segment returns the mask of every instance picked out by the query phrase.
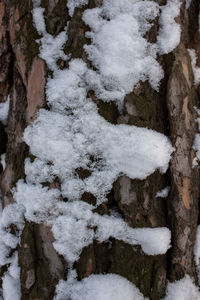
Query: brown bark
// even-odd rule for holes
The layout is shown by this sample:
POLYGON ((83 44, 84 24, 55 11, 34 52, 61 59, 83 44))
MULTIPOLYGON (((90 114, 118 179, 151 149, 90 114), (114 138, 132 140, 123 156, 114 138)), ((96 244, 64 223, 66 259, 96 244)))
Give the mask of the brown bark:
MULTIPOLYGON (((199 215, 199 168, 191 166, 196 153, 192 147, 197 128, 195 107, 199 106, 199 89, 193 85, 194 80, 188 48, 200 49, 199 0, 193 0, 190 7, 187 11, 182 0, 181 16, 176 20, 181 24, 182 33, 180 45, 171 53, 158 58, 165 72, 165 77, 162 81, 159 93, 154 91, 147 82, 138 84, 131 94, 126 95, 124 103, 124 112, 121 116, 114 104, 106 104, 96 98, 93 91, 89 92, 91 97, 97 105, 100 113, 105 119, 114 124, 127 124, 150 128, 169 136, 175 149, 170 164, 170 170, 164 175, 156 172, 144 180, 132 180, 125 176, 120 177, 113 185, 113 189, 108 196, 108 201, 98 208, 98 213, 106 214, 109 208, 114 208, 121 213, 125 221, 132 227, 169 227, 172 233, 172 247, 166 255, 150 256, 145 255, 139 246, 134 247, 114 239, 110 239, 109 243, 94 243, 83 250, 79 260, 75 265, 79 280, 93 273, 116 273, 125 277, 137 286, 144 295, 154 300, 164 298, 167 280, 175 281, 188 274, 197 279, 197 274, 194 263, 193 250, 199 215), (167 202, 160 198, 156 198, 156 192, 171 184, 171 189, 167 202)), ((0 154, 6 152, 6 168, 1 173, 1 188, 4 207, 13 202, 11 190, 20 178, 25 178, 24 169, 24 159, 31 155, 23 140, 23 131, 34 119, 39 109, 47 106, 45 100, 45 87, 48 71, 47 67, 42 59, 38 57, 39 50, 36 41, 39 37, 37 32, 32 23, 32 1, 0 0, 0 102, 5 102, 9 93, 11 101, 9 112, 7 135, 3 126, 0 122, 0 132, 2 143, 0 154)), ((49 227, 26 222, 18 249, 21 272, 21 281, 22 299, 53 299, 56 285, 60 279, 65 279, 66 273, 64 260, 53 248, 53 236, 49 227)), ((71 58, 82 58, 91 67, 84 50, 83 46, 91 41, 84 37, 88 29, 82 20, 82 14, 86 7, 75 9, 74 15, 70 19, 66 6, 66 0, 43 0, 42 5, 45 9, 47 31, 54 36, 65 28, 66 20, 70 21, 68 28, 68 39, 64 48, 66 54, 72 53, 71 58)), ((158 29, 156 21, 149 34, 148 40, 155 41, 158 29)), ((95 200, 93 195, 85 193, 82 199, 90 203, 95 200)), ((90 0, 87 7, 92 8, 101 5, 101 1, 90 0)), ((66 68, 65 62, 59 60, 57 65, 61 68, 66 68)), ((197 50, 198 61, 200 66, 200 50, 197 50)), ((88 176, 81 169, 80 176, 88 176)), ((1 276, 7 270, 2 268, 1 276)))

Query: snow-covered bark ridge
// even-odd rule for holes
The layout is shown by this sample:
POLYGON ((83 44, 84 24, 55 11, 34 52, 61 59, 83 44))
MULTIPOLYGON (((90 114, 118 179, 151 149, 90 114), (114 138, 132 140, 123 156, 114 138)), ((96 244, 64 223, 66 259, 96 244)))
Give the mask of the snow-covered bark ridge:
POLYGON ((168 283, 167 291, 166 296, 163 300, 188 300, 190 299, 195 300, 199 300, 200 298, 200 294, 199 289, 194 283, 192 279, 187 275, 185 277, 180 280, 173 283, 168 283))
POLYGON ((163 77, 163 72, 162 68, 156 60, 157 54, 166 54, 173 50, 178 44, 180 40, 180 26, 173 20, 179 13, 180 6, 181 2, 178 0, 168 1, 166 6, 161 7, 153 1, 134 1, 126 0, 122 2, 121 0, 105 0, 101 8, 96 8, 84 11, 83 19, 86 24, 90 26, 91 32, 86 33, 91 40, 91 45, 84 46, 89 58, 97 69, 97 72, 89 71, 89 81, 95 91, 97 96, 105 101, 117 101, 119 105, 123 103, 124 96, 132 91, 134 86, 140 81, 148 80, 154 89, 158 89, 160 81, 163 77), (160 31, 157 39, 157 43, 153 44, 148 42, 144 37, 151 27, 150 22, 160 15, 160 31))
POLYGON ((188 49, 188 52, 190 56, 191 60, 192 67, 194 76, 194 84, 197 86, 200 82, 200 70, 199 66, 198 68, 196 64, 197 63, 197 59, 196 54, 194 49, 188 49))
MULTIPOLYGON (((160 81, 163 76, 163 71, 156 59, 158 54, 168 53, 176 47, 180 38, 180 28, 173 18, 179 13, 180 1, 173 1, 169 0, 166 6, 160 7, 152 1, 123 0, 104 0, 102 7, 84 11, 83 20, 92 30, 86 34, 91 40, 91 45, 85 46, 85 50, 96 71, 90 69, 82 59, 74 59, 69 62, 69 69, 59 70, 56 62, 58 58, 70 60, 61 49, 67 39, 67 35, 65 31, 54 37, 47 33, 43 15, 44 9, 40 7, 40 1, 35 0, 33 12, 34 23, 38 32, 42 37, 40 41, 40 57, 45 60, 48 67, 53 73, 53 77, 49 77, 46 89, 47 100, 50 110, 41 109, 35 121, 25 131, 24 136, 25 142, 29 145, 31 153, 36 157, 33 162, 27 159, 25 165, 26 181, 19 181, 14 194, 18 209, 22 210, 26 219, 38 223, 44 223, 51 225, 55 240, 54 245, 56 250, 63 255, 70 266, 78 259, 83 248, 92 243, 94 239, 101 242, 106 241, 111 237, 122 240, 132 245, 140 244, 144 252, 150 255, 164 254, 170 246, 170 231, 166 228, 144 229, 134 229, 128 226, 122 219, 107 215, 101 216, 92 211, 105 200, 107 193, 111 190, 113 182, 121 175, 125 174, 131 178, 144 179, 156 170, 164 173, 167 169, 171 154, 173 150, 170 141, 166 136, 152 130, 125 125, 112 125, 98 114, 96 105, 87 96, 88 91, 93 90, 98 98, 104 101, 115 101, 119 108, 122 109, 125 95, 131 92, 138 82, 148 80, 153 88, 158 89, 160 81), (151 44, 144 38, 145 34, 151 27, 151 21, 160 16, 161 27, 157 43, 151 44), (89 205, 80 199, 85 191, 91 193, 97 198, 96 205, 89 205), (61 190, 43 187, 44 182, 53 182, 55 178, 59 179, 61 190), (89 175, 86 179, 80 179, 76 170, 80 168, 87 170, 89 175), (174 32, 173 36, 166 34, 169 30, 174 32), (60 201, 64 197, 68 202, 60 201)), ((88 1, 69 1, 68 5, 71 16, 75 7, 79 5, 85 5, 88 1)))
MULTIPOLYGON (((66 300, 68 296, 72 300, 109 300, 111 299, 120 300, 124 299, 129 300, 147 300, 150 298, 144 298, 137 288, 126 279, 118 275, 113 274, 101 275, 92 275, 87 278, 85 278, 81 281, 77 281, 74 277, 76 275, 72 273, 68 281, 69 282, 61 281, 57 288, 57 292, 58 296, 54 300, 66 300)), ((200 300, 200 293, 197 287, 188 275, 187 275, 182 279, 173 283, 168 283, 167 289, 167 293, 166 297, 161 300, 190 300, 188 299, 196 300, 200 300)))
POLYGON ((20 270, 18 266, 18 256, 17 251, 13 252, 17 247, 20 241, 20 236, 22 232, 24 226, 24 222, 23 217, 24 211, 24 207, 15 203, 9 205, 3 209, 0 213, 0 267, 5 265, 9 266, 8 270, 4 275, 2 279, 2 286, 3 290, 0 291, 0 295, 2 294, 4 300, 11 300, 13 299, 20 300, 20 270), (10 229, 12 225, 12 230, 10 229))
POLYGON ((67 283, 65 281, 61 281, 57 289, 58 296, 54 300, 65 300, 68 296, 72 300, 109 300, 111 299, 120 300, 124 299, 129 300, 145 300, 145 299, 138 289, 126 279, 118 275, 112 274, 108 274, 106 275, 92 275, 89 277, 82 280, 81 282, 76 280, 73 276, 69 279, 67 283))
MULTIPOLYGON (((83 248, 91 243, 95 238, 101 242, 113 237, 123 240, 133 245, 140 244, 144 252, 151 255, 165 253, 170 245, 170 233, 167 228, 147 229, 132 229, 121 219, 110 216, 101 216, 91 211, 96 207, 87 204, 80 199, 85 191, 96 195, 98 205, 105 200, 106 195, 112 187, 112 183, 121 175, 125 174, 131 178, 144 179, 158 168, 162 172, 166 171, 172 150, 169 140, 163 135, 148 129, 124 125, 111 125, 98 115, 96 106, 87 96, 88 90, 94 90, 97 97, 105 101, 115 101, 121 109, 124 97, 140 81, 148 80, 156 90, 163 75, 162 67, 156 62, 156 55, 160 50, 157 44, 153 45, 144 40, 144 35, 150 28, 150 21, 159 15, 159 7, 153 1, 127 1, 122 5, 122 1, 104 1, 102 7, 86 11, 83 17, 85 22, 91 27, 90 37, 92 41, 91 46, 86 46, 86 51, 97 71, 89 69, 81 59, 71 60, 68 70, 58 70, 56 63, 57 58, 67 59, 62 50, 62 46, 68 37, 64 31, 54 38, 46 32, 43 16, 43 10, 36 1, 34 5, 33 16, 36 27, 43 36, 41 40, 41 56, 54 73, 54 77, 48 79, 46 94, 51 111, 41 109, 35 122, 26 129, 24 137, 32 153, 36 158, 34 162, 26 161, 26 183, 20 181, 14 194, 16 202, 24 206, 26 219, 36 222, 45 222, 51 225, 55 240, 54 246, 58 252, 64 256, 71 265, 77 260, 83 248), (56 177, 60 180, 61 190, 49 190, 40 185, 44 182, 52 182, 56 177), (90 176, 84 179, 80 179, 75 171, 80 167, 89 171, 90 176), (68 202, 59 202, 60 197, 67 198, 68 202)), ((179 8, 179 2, 174 3, 174 7, 179 8)), ((178 25, 174 22, 176 29, 178 25)))
MULTIPOLYGON (((102 8, 85 11, 84 18, 85 22, 91 19, 100 32, 93 33, 92 37, 93 41, 97 46, 92 45, 87 48, 89 57, 97 68, 96 72, 89 69, 81 59, 72 60, 67 70, 59 70, 55 67, 57 58, 64 55, 61 48, 66 39, 66 35, 62 32, 55 39, 46 33, 43 17, 43 10, 36 2, 33 13, 34 21, 39 33, 43 34, 41 41, 41 56, 54 73, 54 77, 48 79, 46 95, 51 111, 41 109, 35 122, 26 129, 24 137, 33 155, 37 157, 34 162, 26 161, 26 167, 27 183, 19 182, 15 194, 16 202, 24 205, 26 209, 25 215, 27 219, 37 222, 50 222, 56 239, 55 244, 56 249, 71 263, 78 258, 82 249, 96 238, 100 241, 105 241, 111 236, 124 240, 132 244, 141 244, 144 251, 149 254, 165 253, 169 245, 170 236, 167 229, 160 229, 156 235, 164 236, 162 246, 152 249, 152 242, 145 242, 145 246, 134 230, 130 228, 121 220, 114 217, 102 216, 92 213, 94 206, 81 202, 81 197, 84 192, 90 192, 96 196, 98 205, 105 200, 106 195, 119 175, 125 174, 131 178, 144 179, 158 168, 162 172, 166 171, 172 150, 169 140, 163 135, 151 130, 124 125, 113 126, 98 115, 96 105, 86 96, 88 90, 94 90, 99 98, 107 101, 111 100, 119 102, 134 86, 139 80, 144 80, 148 78, 151 82, 153 77, 148 70, 146 74, 133 67, 138 65, 140 70, 144 67, 146 51, 142 54, 137 63, 137 55, 146 43, 143 36, 150 27, 148 21, 156 17, 159 9, 155 3, 146 1, 147 9, 143 10, 144 3, 136 1, 132 3, 128 0, 125 6, 120 2, 104 1, 102 8), (119 72, 118 59, 124 50, 124 46, 118 53, 108 50, 114 57, 107 57, 108 61, 114 59, 114 64, 111 70, 111 74, 107 75, 103 72, 107 69, 106 63, 105 44, 100 42, 110 31, 114 39, 114 45, 116 45, 115 25, 121 26, 123 22, 123 16, 129 21, 121 35, 122 37, 127 32, 130 42, 134 41, 137 35, 137 43, 130 44, 134 51, 123 56, 125 67, 124 72, 119 72), (61 191, 55 190, 48 190, 40 185, 42 182, 53 181, 55 177, 59 178, 61 185, 61 191), (84 179, 80 179, 75 171, 80 167, 89 171, 90 175, 84 179), (97 16, 98 23, 93 16, 101 9, 102 19, 97 16), (60 196, 68 199, 67 203, 57 201, 60 196), (110 17, 110 21, 103 21, 104 16, 110 17), (98 227, 95 233, 91 227, 98 227), (127 81, 130 77, 131 79, 127 88, 127 81), (118 22, 118 18, 122 18, 122 23, 118 22), (95 84, 92 78, 98 78, 95 84), (54 46, 49 49, 49 44, 54 46), (102 51, 97 51, 100 46, 102 51), (141 24, 145 24, 142 30, 141 24), (108 94, 104 93, 107 88, 108 94), (66 242, 68 247, 63 246, 66 242), (145 12, 141 15, 141 10, 145 12), (109 222, 109 226, 105 225, 109 222)), ((155 51, 151 57, 152 65, 161 70, 154 57, 155 51)), ((156 79, 158 83, 162 76, 156 79)))

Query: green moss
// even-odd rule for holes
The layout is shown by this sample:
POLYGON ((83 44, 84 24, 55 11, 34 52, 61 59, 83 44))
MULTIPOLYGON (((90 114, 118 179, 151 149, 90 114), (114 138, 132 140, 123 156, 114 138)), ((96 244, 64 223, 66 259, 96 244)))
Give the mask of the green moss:
POLYGON ((136 110, 136 111, 135 115, 129 115, 129 124, 131 125, 135 125, 139 127, 149 127, 149 125, 151 122, 152 117, 153 113, 153 106, 152 108, 153 103, 150 101, 148 99, 145 95, 145 94, 138 96, 132 93, 125 97, 125 106, 134 106, 136 110))
POLYGON ((96 204, 96 197, 92 194, 88 192, 84 192, 81 198, 81 200, 86 202, 90 204, 95 206, 96 204))
POLYGON ((141 118, 146 121, 149 121, 152 116, 152 104, 145 98, 140 98, 142 97, 133 96, 134 100, 133 100, 134 102, 140 117, 141 118))
POLYGON ((35 160, 36 158, 37 157, 32 154, 29 154, 29 157, 32 164, 35 160))
POLYGON ((165 257, 163 256, 148 256, 144 254, 139 246, 134 247, 130 245, 120 241, 114 239, 112 249, 110 253, 111 264, 109 272, 118 274, 126 278, 138 287, 143 294, 153 300, 161 299, 164 295, 165 289, 165 280, 163 286, 158 285, 161 278, 158 276, 161 275, 165 277, 165 273, 162 272, 166 266, 165 257))
POLYGON ((81 166, 80 168, 78 168, 75 170, 80 179, 82 179, 82 180, 89 177, 91 175, 91 171, 87 169, 83 169, 81 166))
POLYGON ((99 100, 97 105, 98 107, 98 113, 103 117, 109 122, 113 124, 117 124, 117 120, 119 116, 119 112, 115 103, 113 102, 104 102, 100 100, 99 100))

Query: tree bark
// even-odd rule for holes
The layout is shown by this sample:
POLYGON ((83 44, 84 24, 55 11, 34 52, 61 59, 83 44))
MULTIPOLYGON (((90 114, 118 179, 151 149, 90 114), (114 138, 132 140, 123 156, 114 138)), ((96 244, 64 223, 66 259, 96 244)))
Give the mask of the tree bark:
MULTIPOLYGON (((186 10, 186 2, 182 1, 180 17, 176 20, 181 26, 181 40, 177 48, 171 53, 158 58, 166 74, 157 93, 148 82, 140 82, 124 100, 124 111, 120 114, 116 106, 97 99, 93 91, 89 91, 89 95, 97 105, 99 114, 112 124, 125 124, 152 129, 169 136, 174 149, 170 163, 170 168, 164 176, 157 171, 144 180, 134 180, 123 175, 115 181, 112 191, 107 196, 107 202, 96 209, 99 214, 107 214, 109 208, 116 208, 130 227, 168 227, 172 234, 172 247, 165 255, 149 256, 143 253, 140 246, 133 246, 112 238, 109 242, 99 243, 95 241, 83 250, 75 266, 80 280, 92 274, 113 273, 123 276, 136 285, 145 296, 153 300, 162 299, 165 295, 167 280, 173 281, 181 279, 187 274, 194 278, 197 284, 197 271, 195 265, 193 252, 199 216, 199 167, 192 164, 196 154, 192 147, 197 131, 197 113, 194 107, 199 107, 200 87, 193 85, 194 79, 190 57, 187 49, 196 49, 197 63, 200 67, 200 47, 199 0, 192 0, 190 7, 186 10), (170 193, 166 200, 156 197, 156 192, 170 185, 170 193)), ((39 56, 39 46, 36 40, 40 38, 33 24, 31 0, 0 0, 0 102, 4 102, 10 94, 10 102, 7 131, 1 122, 0 125, 1 144, 0 154, 6 153, 6 164, 5 171, 1 166, 1 187, 3 208, 14 201, 12 191, 18 180, 25 179, 24 159, 32 156, 23 139, 24 129, 33 122, 40 108, 48 108, 46 101, 45 88, 47 77, 51 73, 45 63, 39 56)), ((44 300, 53 299, 58 281, 67 277, 66 266, 64 260, 53 247, 54 238, 50 228, 45 225, 26 221, 18 248, 22 299, 27 300, 40 299, 44 300)), ((71 18, 66 7, 67 0, 42 0, 47 30, 49 34, 55 36, 64 29, 67 21, 69 22, 67 29, 68 39, 64 47, 65 54, 71 54, 71 59, 82 58, 90 68, 92 64, 88 59, 83 46, 91 42, 84 34, 89 30, 81 18, 85 9, 100 6, 102 1, 90 0, 88 5, 76 9, 71 18)), ((148 41, 155 42, 159 28, 157 19, 147 36, 148 41)), ((81 199, 91 204, 94 196, 85 192, 81 199)), ((57 63, 60 69, 67 68, 66 62, 60 59, 57 63)), ((79 177, 83 178, 88 175, 80 170, 79 177)), ((48 188, 59 187, 59 183, 55 182, 48 188)), ((1 278, 7 270, 4 266, 1 271, 1 278)), ((167 2, 156 0, 160 5, 167 2)))

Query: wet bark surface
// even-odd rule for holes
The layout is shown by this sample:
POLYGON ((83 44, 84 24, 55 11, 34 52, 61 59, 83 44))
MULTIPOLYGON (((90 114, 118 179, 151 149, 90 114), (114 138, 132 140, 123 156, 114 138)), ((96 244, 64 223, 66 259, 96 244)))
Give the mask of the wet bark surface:
MULTIPOLYGON (((196 122, 197 114, 194 107, 199 107, 199 97, 200 89, 193 84, 194 80, 188 48, 196 49, 197 58, 200 66, 200 47, 199 0, 193 0, 189 9, 185 9, 185 1, 182 1, 181 15, 176 21, 181 24, 182 33, 180 45, 171 53, 160 57, 159 61, 165 71, 165 77, 162 81, 159 93, 154 91, 147 82, 138 84, 130 94, 125 97, 123 114, 119 112, 114 104, 106 104, 96 98, 93 91, 89 91, 89 96, 97 104, 100 115, 113 124, 126 124, 149 128, 168 135, 172 142, 174 149, 168 172, 164 175, 156 172, 144 180, 133 180, 123 175, 115 182, 106 202, 97 209, 99 214, 108 214, 111 208, 116 210, 131 227, 157 227, 168 226, 172 233, 172 247, 166 255, 150 256, 145 255, 139 246, 131 246, 115 239, 111 239, 106 243, 101 244, 96 241, 91 245, 84 249, 79 260, 75 265, 79 280, 92 274, 107 273, 115 273, 123 276, 136 285, 144 295, 153 300, 161 299, 165 294, 167 280, 175 281, 188 274, 197 280, 197 274, 194 263, 193 250, 199 215, 199 171, 198 166, 193 167, 193 160, 196 154, 192 148, 195 135, 198 131, 196 122), (156 196, 157 192, 170 185, 171 189, 167 200, 156 196)), ((38 57, 39 49, 36 40, 39 36, 32 22, 32 0, 21 1, 7 0, 0 0, 0 102, 4 102, 10 94, 10 105, 7 131, 0 122, 1 145, 0 154, 6 153, 6 169, 0 168, 0 181, 3 203, 4 207, 13 202, 11 190, 19 179, 25 178, 24 169, 24 159, 31 156, 23 140, 23 131, 34 119, 39 109, 46 106, 45 97, 45 85, 48 73, 47 67, 42 59, 38 57)), ((56 284, 66 276, 66 266, 63 259, 53 248, 53 236, 50 228, 43 226, 26 222, 22 235, 18 251, 21 270, 21 279, 22 299, 33 300, 40 299, 44 300, 53 299, 56 284)), ((92 67, 88 60, 83 46, 91 42, 84 36, 88 28, 82 20, 82 13, 87 7, 92 8, 101 5, 101 1, 90 0, 88 6, 75 9, 74 15, 70 17, 66 8, 66 0, 43 0, 42 5, 45 10, 45 16, 47 31, 55 36, 63 29, 69 20, 68 39, 64 47, 65 54, 71 53, 71 58, 81 58, 87 63, 88 67, 92 67)), ((156 21, 147 38, 151 41, 155 41, 159 27, 156 21)), ((83 198, 88 203, 95 201, 94 196, 86 193, 83 198)), ((66 68, 65 62, 59 60, 57 65, 61 68, 66 68)), ((87 176, 83 169, 79 171, 81 177, 87 176)), ((2 268, 0 273, 2 277, 7 268, 2 268)), ((167 1, 156 1, 161 5, 167 1)))

